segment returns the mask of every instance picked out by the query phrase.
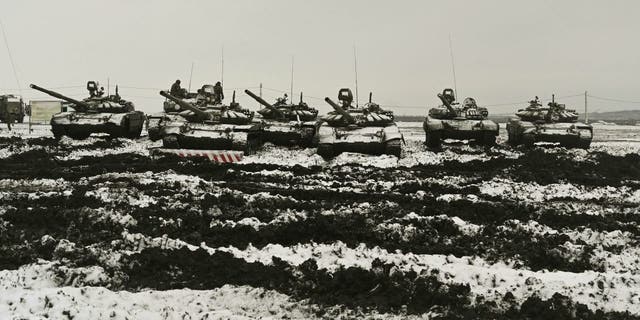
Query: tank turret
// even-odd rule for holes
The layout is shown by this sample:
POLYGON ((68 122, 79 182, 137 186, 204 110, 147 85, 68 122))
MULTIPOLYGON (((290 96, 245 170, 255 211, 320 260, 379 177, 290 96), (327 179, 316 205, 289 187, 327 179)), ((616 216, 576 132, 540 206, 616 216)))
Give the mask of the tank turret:
POLYGON ((299 146, 306 147, 314 145, 314 140, 320 121, 317 120, 318 111, 310 107, 302 101, 302 94, 300 104, 293 104, 287 101, 288 95, 281 98, 277 98, 275 103, 271 104, 266 101, 249 90, 244 92, 265 107, 257 111, 261 116, 261 122, 264 126, 262 137, 263 141, 285 146, 299 146))
POLYGON ((325 100, 328 104, 332 106, 335 111, 339 114, 350 124, 355 124, 356 121, 355 121, 354 117, 337 104, 328 97, 325 97, 325 100))
POLYGON ((84 111, 89 110, 90 106, 87 102, 77 100, 63 95, 54 91, 49 90, 33 84, 30 85, 31 88, 42 92, 54 97, 75 105, 74 109, 76 109, 76 111, 84 111))
POLYGON ((520 109, 516 114, 517 117, 524 121, 540 122, 555 123, 559 122, 566 123, 570 123, 577 122, 578 118, 578 114, 575 109, 567 109, 565 105, 555 102, 555 95, 552 96, 552 101, 548 103, 547 107, 543 107, 538 101, 538 97, 529 102, 529 106, 524 109, 520 109))
POLYGON ((246 89, 244 92, 248 95, 250 96, 257 101, 266 108, 277 115, 278 118, 285 118, 285 116, 283 112, 274 106, 270 104, 260 97, 256 95, 252 92, 250 90, 246 89))
POLYGON ((172 101, 177 104, 183 109, 188 110, 192 112, 202 121, 209 121, 214 119, 214 115, 210 112, 206 112, 181 99, 176 97, 172 95, 166 91, 160 91, 159 94, 164 97, 172 101))

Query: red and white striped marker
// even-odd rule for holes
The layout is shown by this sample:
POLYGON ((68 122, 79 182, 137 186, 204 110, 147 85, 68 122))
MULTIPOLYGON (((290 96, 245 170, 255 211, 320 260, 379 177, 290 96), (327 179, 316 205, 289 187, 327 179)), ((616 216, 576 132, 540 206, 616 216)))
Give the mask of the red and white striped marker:
POLYGON ((227 163, 233 163, 238 162, 242 160, 244 154, 242 151, 220 150, 207 150, 185 149, 172 149, 156 148, 155 152, 175 154, 181 157, 205 157, 212 161, 216 162, 227 163))

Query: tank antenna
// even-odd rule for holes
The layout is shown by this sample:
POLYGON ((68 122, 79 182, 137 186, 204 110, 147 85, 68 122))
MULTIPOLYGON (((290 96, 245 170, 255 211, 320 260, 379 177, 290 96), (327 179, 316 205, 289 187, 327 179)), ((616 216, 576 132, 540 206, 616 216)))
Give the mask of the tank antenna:
POLYGON ((356 107, 358 107, 358 101, 359 103, 358 96, 358 82, 357 63, 357 58, 356 47, 354 44, 354 62, 355 80, 355 93, 356 107))
POLYGON ((458 93, 457 86, 456 76, 454 59, 452 43, 451 34, 449 34, 449 38, 450 56, 451 60, 452 70, 454 85, 454 100, 458 101, 457 100, 458 93))
POLYGON ((191 88, 192 78, 194 66, 194 62, 192 62, 191 67, 190 76, 189 80, 188 91, 191 92, 191 88))
POLYGON ((224 85, 224 46, 222 46, 221 51, 221 85, 224 85))
POLYGON ((587 123, 588 125, 589 120, 587 106, 587 97, 588 95, 586 90, 584 93, 584 101, 585 123, 587 123))
POLYGON ((4 41, 8 54, 9 58, 13 71, 20 95, 22 95, 22 91, 20 82, 17 73, 14 62, 8 42, 4 26, 1 20, 0 21, 0 28, 2 29, 2 33, 4 41))
POLYGON ((294 78, 294 57, 292 54, 291 61, 291 73, 290 90, 290 99, 293 99, 294 78))

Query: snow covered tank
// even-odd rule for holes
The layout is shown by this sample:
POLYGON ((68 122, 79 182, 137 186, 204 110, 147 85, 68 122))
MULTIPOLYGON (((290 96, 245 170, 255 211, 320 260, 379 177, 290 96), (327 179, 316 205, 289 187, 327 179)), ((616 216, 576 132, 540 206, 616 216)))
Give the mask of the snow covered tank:
POLYGON ((155 140, 163 139, 163 148, 173 149, 220 150, 234 150, 246 152, 253 152, 260 142, 260 133, 261 129, 259 124, 252 123, 254 113, 239 106, 235 101, 229 106, 218 103, 214 104, 206 92, 201 92, 194 103, 176 97, 165 91, 159 91, 161 95, 178 105, 181 111, 166 117, 157 124, 157 135, 154 135, 155 140))
POLYGON ((132 102, 121 99, 116 86, 116 94, 103 97, 101 91, 97 89, 97 82, 89 81, 86 86, 90 93, 90 97, 80 101, 46 89, 33 84, 29 85, 31 88, 67 102, 73 110, 54 114, 50 122, 54 136, 60 139, 64 134, 74 139, 85 139, 93 133, 106 133, 113 137, 138 138, 146 119, 144 112, 136 111, 132 102))
POLYGON ((14 122, 22 123, 24 121, 25 113, 25 107, 22 98, 18 96, 10 94, 5 95, 0 95, 0 121, 10 124, 14 122))
POLYGON ((330 112, 323 118, 323 122, 318 131, 317 138, 318 147, 317 151, 319 155, 325 158, 330 158, 343 152, 355 152, 374 155, 387 154, 401 157, 403 137, 394 120, 394 116, 392 111, 383 110, 378 104, 371 102, 371 93, 368 103, 361 107, 352 107, 353 95, 350 89, 343 88, 339 90, 338 99, 342 104, 338 105, 328 97, 324 100, 333 107, 334 111, 330 112))
POLYGON ((478 143, 484 145, 494 145, 499 131, 499 125, 493 121, 487 119, 488 111, 486 108, 477 106, 475 99, 471 98, 466 98, 461 106, 455 100, 454 90, 450 89, 446 89, 438 95, 443 105, 430 109, 428 115, 424 121, 423 126, 426 136, 425 142, 428 147, 433 148, 439 148, 443 139, 465 139, 474 140, 478 143))
POLYGON ((508 143, 515 146, 520 145, 532 146, 535 142, 540 142, 557 143, 563 147, 576 148, 589 148, 593 137, 593 130, 592 126, 578 121, 578 114, 575 110, 566 108, 565 104, 560 104, 555 102, 555 96, 552 96, 552 101, 548 103, 548 107, 543 107, 539 102, 537 97, 533 100, 529 102, 530 104, 527 108, 518 110, 515 117, 509 119, 506 127, 508 134, 508 143))
POLYGON ((299 104, 287 103, 286 98, 280 98, 272 105, 253 93, 249 90, 245 90, 245 93, 253 98, 265 107, 258 112, 264 125, 262 133, 262 140, 265 142, 270 142, 278 145, 307 147, 312 145, 320 123, 317 119, 318 110, 310 107, 304 102, 301 95, 299 104))

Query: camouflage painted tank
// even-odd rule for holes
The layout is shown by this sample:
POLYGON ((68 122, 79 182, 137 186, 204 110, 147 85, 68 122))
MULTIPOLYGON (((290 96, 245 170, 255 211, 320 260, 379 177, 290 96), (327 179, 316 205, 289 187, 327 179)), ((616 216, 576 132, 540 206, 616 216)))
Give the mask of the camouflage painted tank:
POLYGON ((224 150, 235 150, 250 152, 256 149, 260 142, 260 125, 252 122, 254 113, 241 107, 234 101, 228 106, 221 104, 214 104, 207 92, 200 92, 199 96, 191 101, 180 99, 162 90, 160 94, 177 105, 181 108, 174 113, 167 115, 159 121, 153 129, 157 132, 151 137, 155 140, 163 139, 163 148, 177 149, 224 150))
POLYGON ((578 121, 578 113, 572 109, 567 109, 565 105, 556 103, 554 96, 546 108, 541 105, 537 97, 532 100, 527 108, 518 110, 516 117, 510 118, 507 124, 508 142, 512 145, 525 145, 530 146, 537 142, 557 143, 562 146, 572 148, 589 148, 591 142, 593 137, 593 130, 592 126, 578 121))
POLYGON ((54 137, 59 138, 65 135, 75 139, 84 139, 95 133, 106 133, 113 137, 138 138, 146 120, 144 113, 136 110, 132 102, 122 99, 118 93, 117 86, 115 95, 103 97, 101 92, 97 88, 97 82, 89 81, 86 86, 90 93, 90 97, 81 101, 70 98, 56 92, 48 90, 33 84, 30 87, 66 102, 74 110, 61 112, 54 115, 50 121, 54 137))
MULTIPOLYGON (((195 115, 192 110, 186 109, 171 99, 166 99, 163 103, 163 112, 153 114, 148 116, 147 127, 149 138, 154 141, 159 140, 163 138, 163 128, 168 121, 200 121, 199 116, 195 115)), ((195 92, 185 92, 184 97, 179 97, 174 95, 174 97, 183 101, 190 105, 195 106, 202 110, 208 110, 219 111, 223 109, 231 111, 237 111, 239 116, 238 123, 242 123, 246 120, 241 119, 247 116, 253 116, 250 111, 242 108, 235 101, 235 91, 233 100, 230 105, 225 106, 219 101, 215 100, 214 85, 206 84, 195 92)), ((233 117, 237 113, 233 113, 228 116, 233 117)))
POLYGON ((323 122, 318 131, 318 154, 325 158, 329 158, 344 152, 354 152, 377 155, 382 154, 387 154, 401 157, 403 137, 394 120, 394 116, 392 111, 383 110, 378 104, 371 102, 371 95, 368 103, 362 107, 352 107, 353 97, 351 89, 340 89, 338 96, 341 105, 336 104, 328 97, 324 100, 333 107, 334 111, 330 112, 323 118, 323 122))
POLYGON ((257 112, 263 124, 262 140, 265 142, 270 142, 277 145, 292 146, 301 146, 305 147, 310 146, 314 143, 316 133, 321 122, 317 120, 318 110, 310 107, 302 100, 302 93, 298 104, 287 103, 286 98, 280 98, 272 105, 250 91, 245 89, 245 93, 253 98, 265 107, 257 112))
POLYGON ((429 114, 425 119, 423 126, 426 136, 426 145, 431 148, 439 148, 443 139, 457 139, 474 140, 476 143, 484 145, 494 145, 499 131, 499 125, 493 121, 487 119, 488 115, 488 111, 486 108, 477 106, 475 99, 471 98, 465 98, 462 106, 455 101, 455 95, 453 89, 446 89, 438 96, 442 102, 442 105, 429 110, 429 114))

